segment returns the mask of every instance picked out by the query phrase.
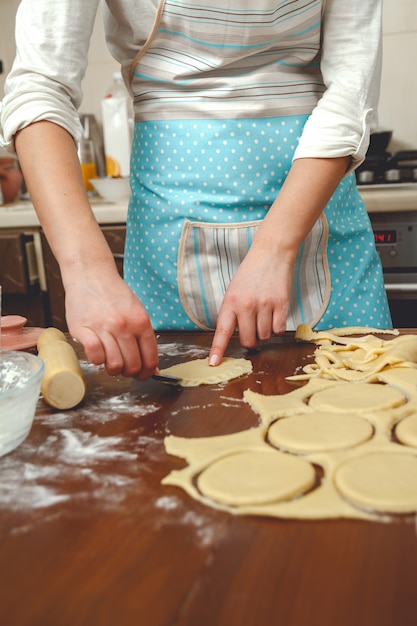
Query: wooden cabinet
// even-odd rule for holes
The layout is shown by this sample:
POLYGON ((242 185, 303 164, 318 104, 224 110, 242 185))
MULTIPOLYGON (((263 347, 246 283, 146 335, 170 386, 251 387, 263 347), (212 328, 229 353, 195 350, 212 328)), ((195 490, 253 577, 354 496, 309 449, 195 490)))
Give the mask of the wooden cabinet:
MULTIPOLYGON (((45 236, 41 232, 44 265, 48 299, 48 316, 49 324, 63 331, 68 331, 65 316, 65 296, 59 267, 53 255, 45 236)), ((123 267, 124 249, 126 233, 126 228, 125 224, 109 224, 100 226, 114 256, 120 275, 123 276, 123 267)))
POLYGON ((2 315, 17 314, 27 318, 27 326, 44 326, 47 322, 45 311, 46 302, 45 295, 41 290, 35 248, 36 232, 24 231, 17 229, 0 230, 0 285, 2 289, 2 302, 1 311, 2 315))

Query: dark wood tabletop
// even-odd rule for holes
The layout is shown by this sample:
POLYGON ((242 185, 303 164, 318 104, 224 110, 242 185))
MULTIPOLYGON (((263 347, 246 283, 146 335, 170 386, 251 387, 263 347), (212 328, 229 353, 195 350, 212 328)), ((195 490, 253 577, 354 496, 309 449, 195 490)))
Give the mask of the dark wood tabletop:
MULTIPOLYGON (((22 446, 0 460, 0 626, 415 626, 417 622, 417 530, 415 522, 384 523, 354 520, 298 521, 236 516, 202 505, 177 488, 161 485, 161 479, 174 469, 186 466, 183 460, 166 454, 163 441, 167 433, 191 438, 236 432, 258 424, 257 416, 241 399, 246 388, 266 394, 288 393, 295 385, 284 380, 312 353, 312 346, 295 342, 291 333, 261 345, 257 351, 245 352, 234 337, 227 356, 245 356, 253 362, 253 373, 225 384, 181 389, 152 381, 142 382, 107 376, 103 369, 89 365, 79 353, 89 390, 82 406, 67 412, 53 410, 40 399, 32 430, 22 446)), ((166 334, 159 336, 161 367, 207 355, 212 335, 202 333, 166 334)))

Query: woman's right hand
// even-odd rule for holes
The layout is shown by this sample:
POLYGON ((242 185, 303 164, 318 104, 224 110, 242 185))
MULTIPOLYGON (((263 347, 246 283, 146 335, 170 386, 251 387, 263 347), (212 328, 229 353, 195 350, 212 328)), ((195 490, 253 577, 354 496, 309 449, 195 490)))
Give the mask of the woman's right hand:
POLYGON ((116 268, 101 266, 98 271, 90 267, 84 267, 81 272, 77 272, 79 278, 67 277, 65 286, 66 296, 66 315, 70 334, 83 345, 88 360, 95 365, 104 365, 108 373, 114 376, 121 375, 133 377, 139 380, 145 380, 153 374, 158 364, 158 352, 156 340, 149 317, 140 301, 119 275, 116 268))

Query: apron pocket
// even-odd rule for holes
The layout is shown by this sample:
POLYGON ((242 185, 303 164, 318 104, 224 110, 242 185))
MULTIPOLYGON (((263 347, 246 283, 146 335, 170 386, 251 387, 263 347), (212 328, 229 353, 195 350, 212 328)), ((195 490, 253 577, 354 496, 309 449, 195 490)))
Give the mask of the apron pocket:
MULTIPOLYGON (((249 249, 260 222, 256 221, 230 224, 218 224, 186 221, 181 235, 178 256, 178 285, 181 302, 186 314, 202 330, 214 330, 216 326, 217 316, 227 288, 233 276, 249 249)), ((323 215, 315 224, 303 243, 293 273, 293 283, 287 322, 287 330, 295 330, 299 323, 307 323, 313 326, 319 321, 328 303, 330 291, 330 280, 326 253, 328 234, 327 223, 323 215)))

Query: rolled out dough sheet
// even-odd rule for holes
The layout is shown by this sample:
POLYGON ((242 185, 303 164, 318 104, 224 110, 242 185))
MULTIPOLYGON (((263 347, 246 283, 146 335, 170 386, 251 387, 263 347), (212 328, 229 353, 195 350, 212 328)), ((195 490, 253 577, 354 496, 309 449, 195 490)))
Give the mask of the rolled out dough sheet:
POLYGON ((180 379, 180 385, 186 387, 215 384, 228 381, 241 376, 252 372, 252 364, 248 359, 240 358, 224 357, 219 365, 211 367, 208 363, 208 358, 192 360, 174 365, 160 370, 161 375, 173 376, 180 379))
MULTIPOLYGON (((414 355, 417 344, 415 336, 394 344, 395 339, 385 340, 374 337, 356 337, 351 342, 339 331, 319 334, 314 366, 303 368, 304 374, 298 377, 308 383, 284 395, 267 396, 248 390, 244 392, 244 399, 260 417, 259 427, 230 435, 192 439, 169 436, 164 440, 167 453, 186 459, 188 467, 173 471, 162 480, 163 484, 180 487, 194 498, 208 505, 238 515, 254 515, 300 519, 351 518, 390 522, 396 514, 415 515, 417 509, 417 362, 406 360, 414 355), (367 376, 343 380, 333 372, 337 369, 354 372, 365 372, 367 376), (283 457, 294 460, 294 474, 292 468, 279 465, 283 457), (301 466, 306 470, 301 480, 298 473, 301 466)), ((307 333, 310 342, 315 337, 307 333)))

